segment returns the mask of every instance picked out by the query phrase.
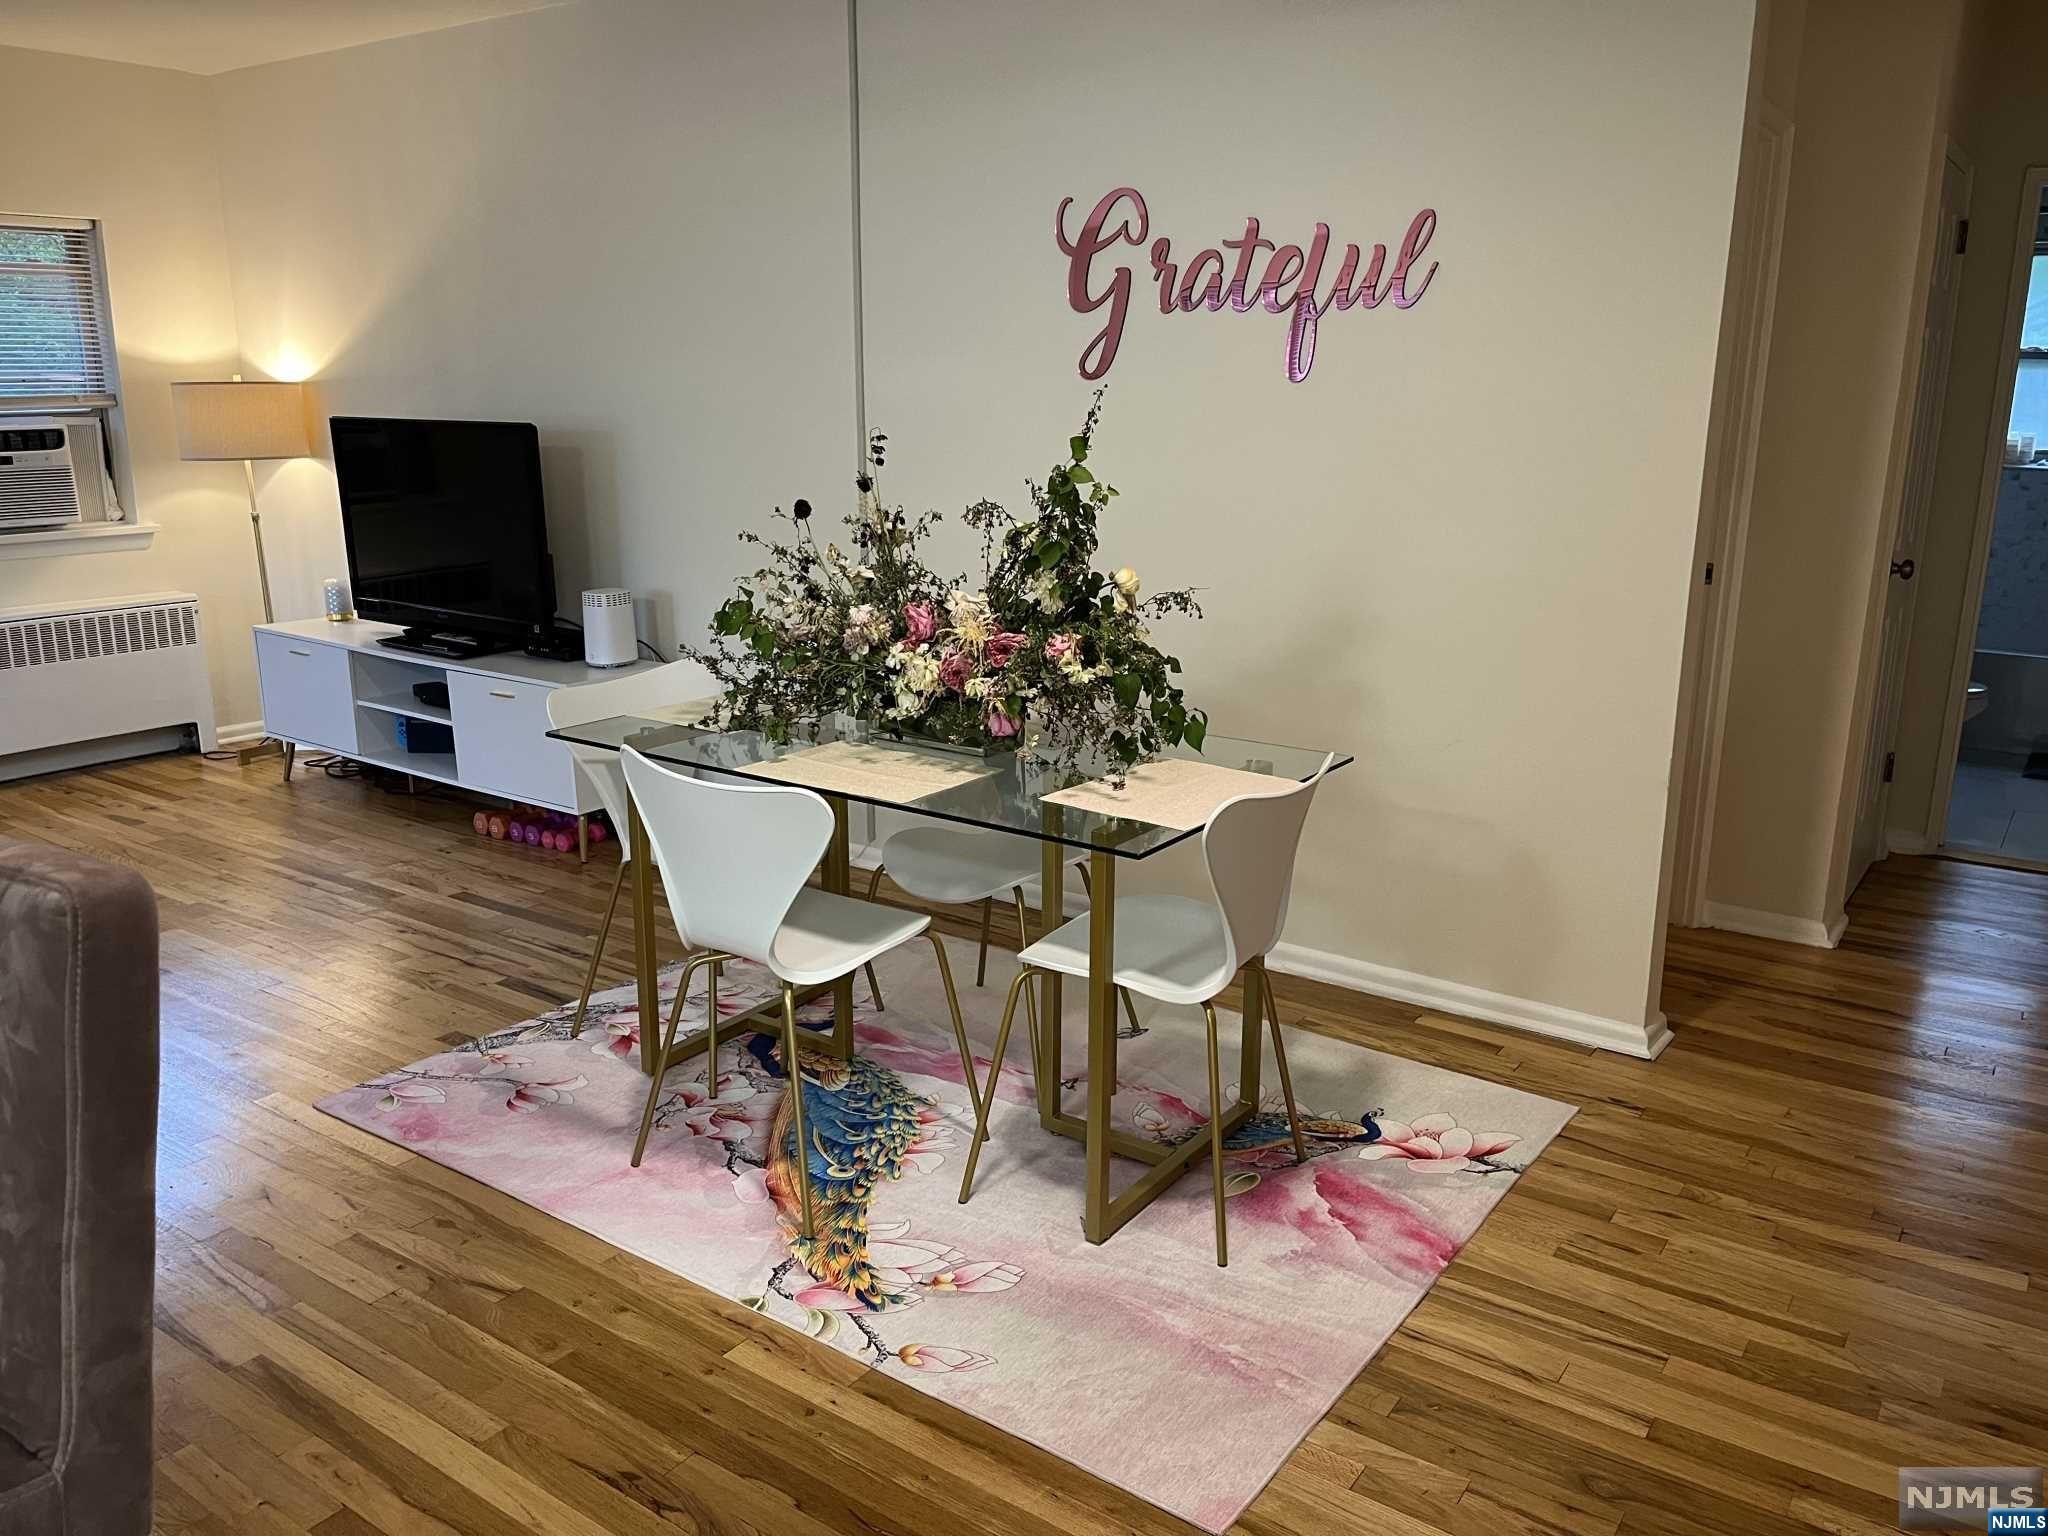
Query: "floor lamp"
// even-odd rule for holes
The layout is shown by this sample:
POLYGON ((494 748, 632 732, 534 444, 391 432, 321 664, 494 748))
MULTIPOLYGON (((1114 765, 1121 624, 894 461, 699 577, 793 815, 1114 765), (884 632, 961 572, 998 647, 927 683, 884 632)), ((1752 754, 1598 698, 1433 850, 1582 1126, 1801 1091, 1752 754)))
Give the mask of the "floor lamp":
MULTIPOLYGON (((301 384, 292 382, 237 380, 225 382, 176 382, 171 384, 181 460, 243 462, 265 623, 275 622, 252 461, 305 457, 310 453, 301 384)), ((269 737, 239 753, 244 761, 271 748, 269 737)))

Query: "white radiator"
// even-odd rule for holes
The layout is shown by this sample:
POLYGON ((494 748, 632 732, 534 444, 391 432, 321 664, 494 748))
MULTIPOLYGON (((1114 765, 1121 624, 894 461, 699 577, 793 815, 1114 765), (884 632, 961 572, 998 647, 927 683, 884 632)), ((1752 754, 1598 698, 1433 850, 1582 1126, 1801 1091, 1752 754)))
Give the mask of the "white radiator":
POLYGON ((45 608, 0 609, 0 779, 176 746, 186 727, 195 729, 202 750, 215 748, 214 720, 197 596, 186 593, 158 593, 45 608))

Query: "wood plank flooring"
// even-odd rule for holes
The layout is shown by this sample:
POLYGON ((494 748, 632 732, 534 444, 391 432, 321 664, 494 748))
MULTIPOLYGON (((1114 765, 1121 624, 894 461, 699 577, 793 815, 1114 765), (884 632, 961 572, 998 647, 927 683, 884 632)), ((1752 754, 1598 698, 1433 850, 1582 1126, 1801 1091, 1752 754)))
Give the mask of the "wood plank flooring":
MULTIPOLYGON (((158 1305, 158 1530, 291 1536, 931 1533, 1168 1533, 1192 1529, 1063 1463, 524 1206, 311 1111, 322 1094, 573 995, 615 865, 517 853, 473 838, 466 807, 306 773, 284 787, 275 758, 244 768, 174 756, 0 787, 0 833, 42 838, 136 866, 162 898, 164 1002, 158 1305)), ((1632 1062, 1281 976, 1286 1020, 1585 1106, 1241 1521, 1244 1536, 1510 1532, 1863 1535, 1892 1530, 1899 1464, 2038 1464, 2048 1457, 2048 1291, 2048 878, 1943 861, 1894 858, 1871 874, 1834 953, 1703 931, 1672 935, 1665 994, 1678 1039, 1658 1064, 1632 1062)))

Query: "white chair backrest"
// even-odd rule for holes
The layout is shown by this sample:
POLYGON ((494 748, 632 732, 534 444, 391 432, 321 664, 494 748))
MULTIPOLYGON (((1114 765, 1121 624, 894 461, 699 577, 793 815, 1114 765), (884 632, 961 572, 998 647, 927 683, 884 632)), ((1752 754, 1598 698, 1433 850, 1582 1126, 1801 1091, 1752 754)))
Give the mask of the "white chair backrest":
MULTIPOLYGON (((720 691, 712 675, 696 661, 678 660, 603 681, 554 689, 546 696, 550 728, 559 729, 603 719, 714 698, 720 691)), ((567 744, 580 772, 590 781, 621 840, 621 857, 626 855, 624 840, 627 828, 627 790, 618 754, 604 749, 567 744)))
POLYGON ((1217 808, 1204 828, 1203 847, 1211 884, 1223 916, 1228 953, 1223 975, 1229 978, 1245 960, 1265 956, 1278 941, 1286 917, 1299 840, 1314 794, 1335 757, 1330 753, 1311 779, 1298 785, 1237 796, 1217 808))
POLYGON ((669 769, 628 746, 620 755, 631 794, 643 820, 676 924, 688 946, 713 948, 772 967, 771 951, 784 917, 830 842, 834 824, 832 809, 820 795, 802 787, 740 784, 703 779, 669 769))

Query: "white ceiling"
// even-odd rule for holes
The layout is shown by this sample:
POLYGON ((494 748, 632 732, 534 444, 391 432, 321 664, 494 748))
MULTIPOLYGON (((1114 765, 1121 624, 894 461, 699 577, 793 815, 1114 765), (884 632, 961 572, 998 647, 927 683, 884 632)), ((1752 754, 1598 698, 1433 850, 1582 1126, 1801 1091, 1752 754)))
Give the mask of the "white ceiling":
POLYGON ((548 7, 563 0, 0 0, 0 44, 210 74, 548 7))

